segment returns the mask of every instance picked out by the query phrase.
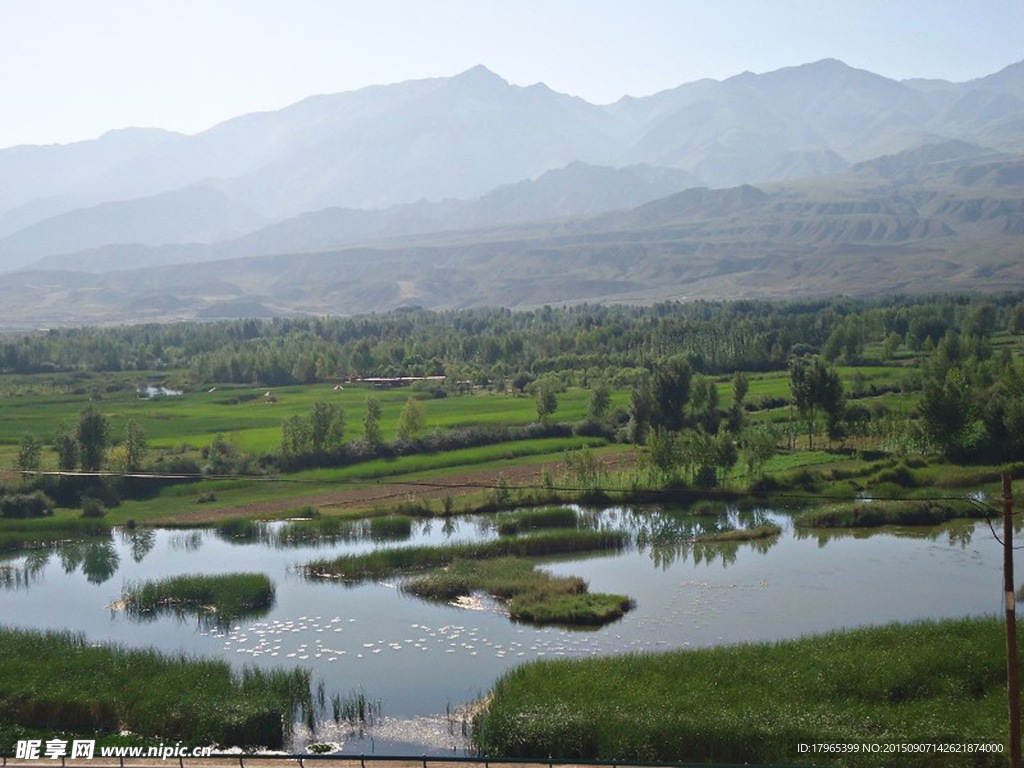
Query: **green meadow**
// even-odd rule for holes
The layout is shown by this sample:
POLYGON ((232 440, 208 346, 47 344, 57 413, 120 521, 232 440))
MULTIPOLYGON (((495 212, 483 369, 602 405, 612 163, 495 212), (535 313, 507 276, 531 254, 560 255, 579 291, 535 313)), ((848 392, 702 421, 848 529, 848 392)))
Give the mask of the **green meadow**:
MULTIPOLYGON (((345 440, 359 438, 368 395, 378 399, 382 407, 381 427, 385 441, 395 438, 400 411, 410 396, 422 399, 428 430, 488 424, 523 425, 537 420, 533 397, 475 392, 435 399, 406 388, 378 390, 368 386, 347 384, 343 390, 335 390, 331 383, 267 388, 224 385, 186 390, 182 395, 143 397, 136 392, 136 384, 148 381, 144 373, 134 375, 96 375, 96 389, 76 392, 71 378, 64 377, 66 392, 37 391, 27 385, 28 376, 17 376, 21 386, 12 393, 10 381, 0 402, 0 445, 15 446, 24 434, 32 434, 48 442, 60 422, 73 423, 87 403, 93 402, 110 420, 113 437, 120 439, 126 421, 133 418, 143 427, 153 448, 172 448, 185 444, 201 448, 220 434, 245 451, 257 453, 278 449, 283 419, 307 413, 314 402, 323 401, 341 406, 346 416, 345 440)), ((577 421, 586 415, 589 391, 575 388, 558 395, 557 421, 577 421)), ((613 392, 613 402, 616 407, 627 404, 628 391, 613 392)), ((174 373, 164 379, 173 387, 174 373)), ((4 391, 4 377, 0 377, 0 392, 4 391)))

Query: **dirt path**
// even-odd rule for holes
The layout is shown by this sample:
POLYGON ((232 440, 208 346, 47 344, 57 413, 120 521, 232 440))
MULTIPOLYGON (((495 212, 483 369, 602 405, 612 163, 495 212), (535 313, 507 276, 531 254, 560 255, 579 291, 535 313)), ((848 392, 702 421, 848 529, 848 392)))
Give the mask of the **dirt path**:
MULTIPOLYGON (((372 507, 378 505, 395 505, 408 500, 426 500, 484 492, 496 484, 502 475, 511 487, 540 485, 545 470, 557 475, 564 467, 561 461, 518 465, 494 469, 458 472, 434 476, 421 480, 399 481, 384 479, 367 486, 366 481, 353 480, 351 484, 361 484, 357 488, 340 486, 338 490, 310 495, 297 494, 288 498, 213 509, 200 509, 152 519, 153 524, 207 523, 234 517, 272 517, 300 505, 312 505, 328 512, 372 507)), ((597 458, 610 472, 633 466, 634 455, 631 450, 597 458)))

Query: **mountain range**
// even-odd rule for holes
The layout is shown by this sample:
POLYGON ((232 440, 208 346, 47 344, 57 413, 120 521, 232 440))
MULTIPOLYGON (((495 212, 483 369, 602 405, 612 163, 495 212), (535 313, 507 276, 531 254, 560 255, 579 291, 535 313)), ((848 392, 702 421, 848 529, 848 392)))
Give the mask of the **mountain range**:
POLYGON ((689 83, 654 95, 598 106, 543 86, 516 87, 481 66, 457 75, 313 97, 275 112, 244 115, 192 136, 145 128, 114 131, 90 142, 0 149, 0 270, 6 270, 0 305, 8 325, 303 312, 353 312, 401 306, 527 305, 567 301, 646 301, 670 297, 932 290, 948 286, 985 289, 1017 284, 1024 222, 1024 62, 964 84, 930 79, 895 81, 831 59, 771 72, 689 83))

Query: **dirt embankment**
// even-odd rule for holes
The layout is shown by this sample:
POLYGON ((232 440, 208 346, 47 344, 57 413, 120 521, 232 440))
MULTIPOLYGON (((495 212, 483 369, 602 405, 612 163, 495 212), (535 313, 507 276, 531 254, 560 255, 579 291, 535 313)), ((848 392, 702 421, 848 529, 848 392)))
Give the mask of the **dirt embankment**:
MULTIPOLYGON (((153 519, 152 523, 206 523, 233 517, 272 517, 297 506, 312 505, 326 512, 361 509, 377 506, 396 505, 409 500, 427 500, 481 493, 496 485, 502 476, 511 487, 541 486, 544 470, 556 475, 565 469, 562 462, 546 462, 440 475, 421 480, 399 481, 385 479, 368 486, 365 481, 352 480, 361 487, 340 486, 337 490, 306 495, 297 490, 296 495, 281 499, 213 509, 205 508, 153 519)), ((634 465, 634 455, 631 450, 598 458, 609 471, 618 471, 634 465)))

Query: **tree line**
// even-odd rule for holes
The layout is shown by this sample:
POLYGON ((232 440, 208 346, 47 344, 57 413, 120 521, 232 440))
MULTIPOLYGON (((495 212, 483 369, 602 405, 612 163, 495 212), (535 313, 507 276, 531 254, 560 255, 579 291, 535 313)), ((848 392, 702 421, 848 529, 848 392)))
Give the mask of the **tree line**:
POLYGON ((549 373, 571 373, 582 379, 609 370, 628 380, 632 370, 648 370, 672 356, 685 355, 696 372, 714 374, 784 368, 793 354, 820 353, 826 362, 857 362, 868 342, 883 342, 883 352, 927 350, 951 330, 970 338, 974 327, 1024 330, 1024 294, 995 296, 892 297, 874 300, 827 299, 782 302, 752 301, 664 303, 646 307, 546 307, 535 310, 478 309, 439 311, 412 309, 348 318, 293 318, 62 329, 0 336, 0 372, 13 373, 72 371, 153 371, 186 369, 193 383, 225 382, 274 386, 370 375, 449 375, 453 380, 495 384, 522 389, 528 382, 549 373))

